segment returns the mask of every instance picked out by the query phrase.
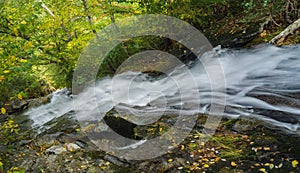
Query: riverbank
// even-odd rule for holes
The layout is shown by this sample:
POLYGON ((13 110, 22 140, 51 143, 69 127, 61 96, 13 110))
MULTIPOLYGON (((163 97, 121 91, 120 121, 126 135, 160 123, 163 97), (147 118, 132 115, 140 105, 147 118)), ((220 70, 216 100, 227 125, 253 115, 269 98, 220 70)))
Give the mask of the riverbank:
MULTIPOLYGON (((203 127, 199 125, 207 118, 203 115, 199 115, 197 125, 186 139, 182 143, 169 153, 154 159, 143 161, 132 161, 122 160, 106 153, 100 150, 95 151, 93 144, 89 142, 82 132, 76 127, 65 129, 61 123, 61 128, 51 132, 45 133, 35 138, 23 121, 22 125, 18 127, 14 127, 12 121, 11 126, 18 130, 18 134, 13 133, 5 138, 1 137, 2 141, 0 147, 0 155, 2 166, 2 172, 91 172, 182 172, 265 172, 299 172, 300 168, 298 164, 300 157, 299 137, 266 127, 263 123, 250 119, 223 119, 215 134, 206 142, 200 141, 208 136, 202 133, 203 127)), ((146 127, 148 135, 157 135, 164 132, 162 129, 168 129, 167 124, 155 123, 154 125, 146 127)), ((138 128, 140 132, 145 132, 145 127, 138 128)), ((69 120, 67 124, 71 124, 69 120)))

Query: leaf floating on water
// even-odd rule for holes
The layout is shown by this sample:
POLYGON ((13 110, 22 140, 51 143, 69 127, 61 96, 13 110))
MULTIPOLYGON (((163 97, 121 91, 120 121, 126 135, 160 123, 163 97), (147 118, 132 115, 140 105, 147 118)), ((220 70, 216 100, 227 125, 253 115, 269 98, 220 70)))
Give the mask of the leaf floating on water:
POLYGON ((296 160, 293 160, 292 163, 292 167, 295 167, 293 168, 298 167, 296 166, 300 163, 296 160))
POLYGON ((270 164, 269 166, 270 170, 274 168, 274 164, 270 164))

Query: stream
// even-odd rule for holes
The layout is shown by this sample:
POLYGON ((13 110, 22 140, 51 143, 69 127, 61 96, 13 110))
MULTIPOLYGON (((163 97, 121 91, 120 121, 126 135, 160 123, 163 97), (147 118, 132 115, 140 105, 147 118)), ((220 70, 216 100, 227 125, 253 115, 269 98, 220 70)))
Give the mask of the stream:
POLYGON ((115 108, 123 118, 135 124, 142 125, 152 123, 159 119, 162 115, 180 115, 207 114, 210 110, 212 104, 219 104, 218 98, 226 98, 224 114, 215 116, 224 116, 232 118, 241 118, 245 117, 261 121, 270 126, 293 134, 300 134, 300 130, 299 126, 300 120, 300 45, 296 45, 278 48, 268 45, 259 45, 258 47, 251 49, 232 50, 228 49, 215 48, 214 50, 218 56, 217 57, 211 57, 211 61, 216 61, 220 62, 225 78, 225 90, 216 92, 211 90, 210 80, 201 62, 196 60, 191 67, 187 69, 177 68, 167 76, 154 78, 144 73, 132 72, 128 72, 120 74, 113 78, 108 77, 97 81, 95 85, 86 89, 81 93, 75 96, 70 95, 67 90, 60 90, 52 94, 52 98, 50 103, 29 110, 25 113, 32 121, 32 126, 39 134, 47 129, 46 124, 68 113, 72 113, 74 118, 81 122, 90 121, 99 121, 105 114, 115 108), (193 83, 190 76, 192 76, 193 83), (218 99, 211 99, 213 97, 218 99))

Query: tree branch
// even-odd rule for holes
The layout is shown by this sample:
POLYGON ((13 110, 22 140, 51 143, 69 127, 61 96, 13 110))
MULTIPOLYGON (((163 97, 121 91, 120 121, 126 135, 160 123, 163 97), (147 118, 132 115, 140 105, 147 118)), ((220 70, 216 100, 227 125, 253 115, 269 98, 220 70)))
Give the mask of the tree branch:
POLYGON ((52 17, 56 17, 55 16, 51 10, 41 1, 43 0, 38 0, 38 2, 42 3, 41 5, 52 17))
POLYGON ((293 34, 296 30, 300 28, 300 18, 286 28, 278 35, 273 38, 269 43, 271 44, 278 45, 284 41, 286 37, 290 35, 291 34, 293 34))
POLYGON ((98 35, 95 29, 93 29, 93 25, 91 17, 89 14, 87 5, 86 0, 82 0, 83 6, 84 6, 84 10, 88 19, 88 21, 92 30, 92 31, 95 35, 98 40, 98 35))

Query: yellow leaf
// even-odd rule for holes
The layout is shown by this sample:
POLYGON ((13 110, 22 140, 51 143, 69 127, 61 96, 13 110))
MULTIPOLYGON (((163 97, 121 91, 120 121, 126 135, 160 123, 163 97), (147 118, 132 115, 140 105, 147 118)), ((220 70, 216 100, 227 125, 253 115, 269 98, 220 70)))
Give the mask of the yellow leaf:
POLYGON ((10 70, 7 70, 3 71, 4 74, 6 74, 10 73, 10 70))
POLYGON ((168 159, 168 161, 169 163, 173 161, 173 159, 168 159))
POLYGON ((292 163, 292 165, 294 168, 298 166, 297 165, 300 163, 296 160, 293 160, 292 163))
POLYGON ((17 37, 18 36, 18 32, 17 28, 14 28, 14 33, 17 37))
POLYGON ((238 165, 234 162, 231 162, 231 166, 237 167, 236 166, 238 165))
POLYGON ((19 100, 22 100, 23 98, 21 94, 17 94, 19 95, 17 96, 19 100))
POLYGON ((4 79, 4 76, 0 76, 0 82, 4 81, 5 77, 4 79))
POLYGON ((264 173, 268 173, 267 172, 265 168, 262 168, 258 170, 262 172, 264 173))
POLYGON ((1 110, 1 112, 3 115, 6 114, 6 109, 2 107, 1 110))
POLYGON ((2 161, 1 163, 0 161, 0 167, 4 166, 3 165, 2 161))
POLYGON ((21 24, 26 25, 27 23, 27 22, 23 20, 21 23, 21 24))
POLYGON ((204 164, 203 167, 205 168, 209 168, 209 165, 208 164, 204 164))
POLYGON ((33 45, 31 41, 30 41, 27 43, 28 47, 32 47, 32 45, 33 45))
POLYGON ((24 63, 28 61, 26 59, 22 59, 21 58, 20 62, 24 63))
POLYGON ((11 58, 12 61, 16 61, 17 58, 15 58, 17 57, 12 55, 11 58))

